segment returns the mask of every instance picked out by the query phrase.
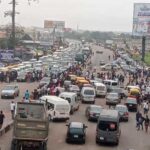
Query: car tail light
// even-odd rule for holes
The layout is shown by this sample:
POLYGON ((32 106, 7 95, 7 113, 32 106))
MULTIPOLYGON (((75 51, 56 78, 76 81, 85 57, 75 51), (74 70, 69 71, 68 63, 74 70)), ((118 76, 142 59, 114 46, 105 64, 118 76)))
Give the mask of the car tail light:
POLYGON ((128 116, 130 114, 127 112, 126 111, 125 116, 128 116))

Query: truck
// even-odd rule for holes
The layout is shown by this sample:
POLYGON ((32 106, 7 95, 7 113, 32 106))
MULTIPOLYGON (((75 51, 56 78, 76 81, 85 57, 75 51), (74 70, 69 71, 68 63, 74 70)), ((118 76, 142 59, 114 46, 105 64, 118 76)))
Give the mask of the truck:
POLYGON ((43 103, 32 102, 28 103, 22 102, 17 102, 15 108, 14 120, 13 129, 13 136, 11 144, 11 150, 28 150, 32 149, 39 150, 47 150, 47 145, 49 130, 49 121, 45 106, 43 103))

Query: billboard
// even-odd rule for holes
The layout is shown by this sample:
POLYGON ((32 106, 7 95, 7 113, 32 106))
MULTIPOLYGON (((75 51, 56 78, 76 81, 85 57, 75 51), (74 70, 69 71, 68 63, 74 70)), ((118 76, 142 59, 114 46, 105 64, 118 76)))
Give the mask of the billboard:
POLYGON ((133 21, 133 30, 132 32, 134 36, 150 36, 150 3, 135 3, 134 6, 133 21))
POLYGON ((0 50, 0 61, 8 61, 9 60, 10 61, 14 59, 14 54, 12 50, 0 50))
POLYGON ((44 28, 50 28, 63 29, 65 28, 65 22, 63 21, 57 21, 45 20, 44 23, 44 28))

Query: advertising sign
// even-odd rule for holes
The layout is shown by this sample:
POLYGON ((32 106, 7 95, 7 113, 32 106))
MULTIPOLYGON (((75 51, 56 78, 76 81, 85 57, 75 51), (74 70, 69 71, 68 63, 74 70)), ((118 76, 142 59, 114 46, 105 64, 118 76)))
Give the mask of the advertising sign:
POLYGON ((0 50, 0 61, 8 61, 9 60, 10 61, 14 59, 14 55, 12 50, 0 50))
POLYGON ((63 21, 57 21, 45 20, 44 23, 44 28, 50 28, 63 29, 65 28, 65 22, 63 21))
POLYGON ((150 3, 135 3, 134 6, 133 21, 133 35, 136 36, 150 36, 150 3))

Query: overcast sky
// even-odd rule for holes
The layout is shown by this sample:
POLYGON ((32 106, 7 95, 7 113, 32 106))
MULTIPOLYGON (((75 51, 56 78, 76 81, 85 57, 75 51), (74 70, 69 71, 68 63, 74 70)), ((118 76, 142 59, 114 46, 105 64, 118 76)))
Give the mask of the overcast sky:
MULTIPOLYGON (((39 3, 33 2, 29 6, 27 0, 17 0, 19 3, 16 8, 19 13, 20 11, 20 14, 16 16, 16 22, 21 25, 24 26, 36 26, 43 27, 44 25, 44 20, 62 20, 66 22, 66 27, 70 27, 76 29, 78 24, 80 30, 81 29, 93 30, 108 31, 120 31, 131 32, 132 30, 133 7, 134 2, 142 3, 145 2, 146 3, 150 2, 150 0, 39 0, 39 3)), ((0 24, 4 24, 9 23, 11 22, 11 18, 9 17, 4 18, 4 14, 3 12, 11 9, 11 4, 7 4, 12 0, 1 0, 2 2, 0 5, 0 24)))

